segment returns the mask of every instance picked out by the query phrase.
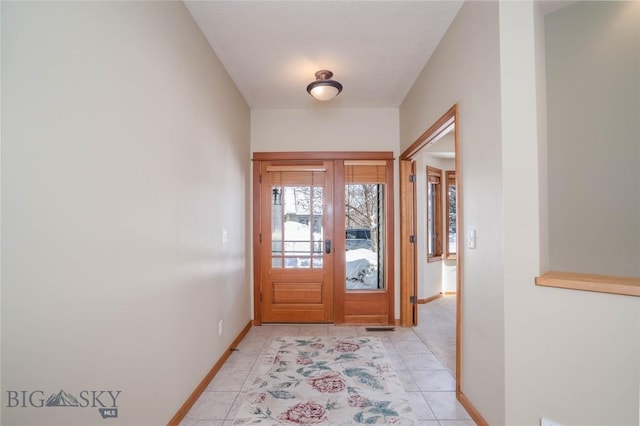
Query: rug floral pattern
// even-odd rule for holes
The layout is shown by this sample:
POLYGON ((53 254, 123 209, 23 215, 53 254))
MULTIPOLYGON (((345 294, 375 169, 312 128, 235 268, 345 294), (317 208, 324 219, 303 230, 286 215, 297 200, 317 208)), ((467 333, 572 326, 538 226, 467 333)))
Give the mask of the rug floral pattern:
POLYGON ((379 337, 357 337, 281 337, 273 341, 268 352, 260 361, 258 375, 237 414, 234 425, 258 424, 262 425, 309 424, 337 425, 370 424, 416 425, 415 417, 399 379, 392 367, 379 337))

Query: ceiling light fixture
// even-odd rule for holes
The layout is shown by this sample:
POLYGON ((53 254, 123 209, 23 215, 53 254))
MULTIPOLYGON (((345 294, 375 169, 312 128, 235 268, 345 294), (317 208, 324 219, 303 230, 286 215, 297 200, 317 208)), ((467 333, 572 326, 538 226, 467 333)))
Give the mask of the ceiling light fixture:
POLYGON ((320 70, 315 73, 316 80, 307 86, 307 92, 316 99, 322 101, 329 101, 339 94, 342 90, 342 86, 338 81, 331 80, 333 73, 327 70, 320 70))

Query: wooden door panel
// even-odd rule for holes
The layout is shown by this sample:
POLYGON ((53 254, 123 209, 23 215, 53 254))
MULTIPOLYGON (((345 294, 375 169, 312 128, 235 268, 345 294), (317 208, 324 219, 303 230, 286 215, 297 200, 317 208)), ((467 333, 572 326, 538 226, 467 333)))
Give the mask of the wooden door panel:
POLYGON ((378 314, 386 316, 388 312, 388 307, 385 293, 375 293, 363 294, 351 293, 345 302, 345 310, 351 315, 376 315, 378 314))
POLYGON ((298 162, 289 165, 285 162, 264 162, 261 171, 261 238, 261 321, 266 322, 333 322, 333 270, 332 253, 326 253, 324 241, 332 239, 333 219, 330 214, 332 195, 331 162, 316 162, 307 164, 298 162))
POLYGON ((349 292, 346 297, 345 302, 345 323, 352 324, 364 324, 389 325, 389 313, 387 296, 386 292, 363 293, 353 292, 349 292))
POLYGON ((311 282, 305 283, 292 283, 272 282, 273 293, 272 298, 272 304, 276 305, 281 304, 323 304, 323 283, 320 282, 316 283, 311 282))
POLYGON ((271 282, 264 287, 271 289, 263 295, 263 313, 266 322, 332 322, 332 309, 327 311, 327 305, 332 306, 331 300, 332 290, 325 287, 322 271, 302 270, 277 270, 273 269, 271 275, 271 282))

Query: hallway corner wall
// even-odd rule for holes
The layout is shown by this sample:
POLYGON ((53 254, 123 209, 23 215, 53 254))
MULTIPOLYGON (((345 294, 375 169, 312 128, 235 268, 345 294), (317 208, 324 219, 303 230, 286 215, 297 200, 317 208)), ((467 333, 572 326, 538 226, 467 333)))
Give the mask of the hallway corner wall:
POLYGON ((2 424, 82 425, 106 422, 115 425, 156 425, 168 422, 250 319, 248 251, 250 110, 182 2, 2 2, 2 212, 1 306, 2 346, 2 424), (71 410, 44 406, 47 397, 64 393, 75 397, 80 406, 71 410), (107 408, 117 408, 117 417, 103 420, 93 390, 107 408), (224 333, 218 337, 219 320, 224 320, 224 333), (228 236, 228 244, 220 242, 223 230, 228 236))
POLYGON ((461 381, 463 393, 490 425, 504 424, 504 300, 502 225, 502 201, 500 148, 500 94, 498 2, 465 2, 435 52, 428 62, 400 108, 400 149, 406 149, 428 128, 456 103, 458 104, 461 172, 457 177, 462 192, 463 236, 468 228, 477 229, 477 248, 472 251, 461 244, 459 249, 463 256, 462 271, 462 334, 460 338, 462 349, 461 381))

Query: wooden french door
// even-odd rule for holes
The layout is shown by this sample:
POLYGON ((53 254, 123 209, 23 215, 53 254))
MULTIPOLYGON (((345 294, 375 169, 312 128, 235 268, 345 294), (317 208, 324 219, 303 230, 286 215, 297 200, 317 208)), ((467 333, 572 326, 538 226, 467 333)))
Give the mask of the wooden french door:
POLYGON ((393 299, 393 158, 391 152, 376 153, 254 153, 254 307, 255 323, 286 323, 389 324, 394 322, 393 299))
POLYGON ((341 324, 355 324, 388 325, 394 323, 393 304, 393 255, 394 251, 393 234, 393 159, 365 159, 336 161, 336 228, 341 230, 346 237, 341 239, 336 246, 341 256, 335 267, 336 323, 341 324), (367 245, 351 244, 362 227, 370 232, 367 245))
POLYGON ((263 322, 333 322, 333 218, 331 212, 333 193, 332 176, 332 161, 309 163, 301 162, 295 163, 262 162, 261 179, 261 207, 262 250, 261 263, 261 313, 263 322))

